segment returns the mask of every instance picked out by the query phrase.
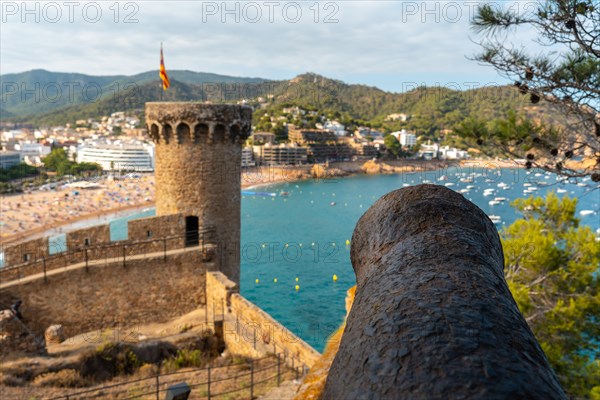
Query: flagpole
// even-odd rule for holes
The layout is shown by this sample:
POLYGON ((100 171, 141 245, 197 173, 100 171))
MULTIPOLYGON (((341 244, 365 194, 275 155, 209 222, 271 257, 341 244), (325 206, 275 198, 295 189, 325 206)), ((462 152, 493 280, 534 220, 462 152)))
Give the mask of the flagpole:
MULTIPOLYGON (((161 94, 160 99, 161 103, 163 100, 163 93, 164 91, 163 84, 162 80, 159 80, 160 88, 160 94, 161 94)), ((161 62, 162 60, 162 41, 161 43, 161 62)))

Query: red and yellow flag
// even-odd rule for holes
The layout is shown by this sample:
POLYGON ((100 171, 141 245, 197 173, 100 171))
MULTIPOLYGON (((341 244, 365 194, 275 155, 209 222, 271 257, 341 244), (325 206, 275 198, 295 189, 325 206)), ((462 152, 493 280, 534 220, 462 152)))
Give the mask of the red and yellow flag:
POLYGON ((170 86, 169 78, 168 78, 165 67, 164 62, 162 45, 161 43, 160 56, 160 66, 159 73, 162 84, 163 90, 167 90, 170 86))

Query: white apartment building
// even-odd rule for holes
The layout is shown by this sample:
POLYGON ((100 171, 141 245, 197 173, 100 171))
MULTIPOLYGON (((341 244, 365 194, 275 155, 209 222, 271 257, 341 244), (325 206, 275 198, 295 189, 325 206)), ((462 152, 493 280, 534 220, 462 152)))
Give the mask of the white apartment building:
POLYGON ((395 136, 398 140, 402 146, 412 146, 416 145, 417 141, 417 139, 416 135, 403 129, 404 130, 393 132, 392 131, 391 135, 395 136))
POLYGON ((77 149, 77 162, 88 162, 100 164, 102 169, 108 171, 136 171, 145 172, 154 170, 154 146, 150 144, 119 144, 85 144, 77 149))
POLYGON ((461 150, 447 146, 445 146, 439 149, 439 157, 442 159, 465 159, 469 157, 467 151, 461 150))
POLYGON ((15 151, 18 151, 21 155, 21 159, 27 164, 36 166, 41 165, 41 159, 49 154, 50 154, 51 150, 50 146, 46 146, 42 144, 33 142, 20 142, 14 146, 15 151))
POLYGON ((332 131, 337 136, 345 136, 347 132, 346 133, 345 127, 344 125, 337 121, 329 121, 329 120, 322 124, 316 124, 317 128, 332 131), (318 126, 321 125, 321 127, 318 126))

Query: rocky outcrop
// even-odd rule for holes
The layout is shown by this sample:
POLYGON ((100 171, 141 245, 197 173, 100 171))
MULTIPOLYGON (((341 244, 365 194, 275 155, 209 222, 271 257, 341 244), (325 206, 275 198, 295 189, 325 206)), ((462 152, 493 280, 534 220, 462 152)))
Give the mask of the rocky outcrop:
POLYGON ((327 379, 322 399, 526 399, 567 399, 544 354, 512 298, 503 276, 503 253, 498 234, 492 222, 479 208, 459 194, 444 187, 432 185, 420 185, 391 192, 380 199, 359 220, 352 238, 351 260, 357 277, 357 292, 340 345, 327 379))
POLYGON ((47 345, 54 344, 59 344, 65 340, 65 335, 63 326, 59 324, 60 325, 52 325, 47 328, 44 335, 45 339, 47 345))
POLYGON ((0 313, 0 359, 3 359, 10 355, 20 354, 35 355, 42 355, 46 354, 45 349, 45 344, 43 338, 38 337, 27 327, 23 321, 19 320, 11 310, 2 310, 0 313))

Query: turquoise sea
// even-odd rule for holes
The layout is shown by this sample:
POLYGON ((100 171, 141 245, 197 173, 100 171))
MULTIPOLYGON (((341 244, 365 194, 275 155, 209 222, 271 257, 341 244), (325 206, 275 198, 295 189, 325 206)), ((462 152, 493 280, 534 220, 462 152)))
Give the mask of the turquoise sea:
POLYGON ((427 182, 446 185, 455 190, 460 191, 488 214, 500 217, 496 226, 500 229, 520 217, 508 203, 516 198, 530 196, 525 190, 542 197, 549 190, 560 191, 559 196, 567 195, 579 198, 578 217, 595 231, 600 228, 600 191, 588 181, 581 185, 559 183, 555 176, 538 172, 527 173, 523 170, 441 170, 410 174, 363 176, 318 181, 314 180, 272 186, 261 190, 276 192, 287 191, 290 196, 273 198, 246 196, 242 202, 242 248, 241 291, 244 296, 258 305, 317 349, 322 350, 329 335, 338 328, 345 315, 345 297, 347 289, 356 283, 349 256, 349 247, 346 243, 351 237, 356 223, 362 214, 382 195, 404 186, 427 182), (488 203, 501 196, 507 199, 494 205, 488 203), (338 278, 336 283, 332 278, 335 273, 338 278), (461 182, 468 181, 471 173, 473 182, 461 182), (296 292, 295 285, 301 288, 296 292))
MULTIPOLYGON (((561 182, 556 176, 538 171, 527 171, 520 169, 452 169, 390 175, 357 176, 269 185, 256 190, 275 193, 288 192, 287 196, 244 195, 242 199, 241 290, 245 297, 254 302, 318 350, 322 350, 329 335, 338 328, 345 315, 345 298, 347 289, 356 283, 349 256, 349 241, 356 223, 362 214, 381 196, 395 189, 424 182, 445 185, 462 193, 489 215, 494 215, 498 230, 520 217, 509 204, 513 199, 530 195, 543 196, 549 191, 555 191, 560 196, 566 195, 579 198, 577 214, 583 224, 589 225, 600 236, 600 190, 589 180, 578 184, 561 182), (333 281, 334 273, 338 279, 333 281)), ((125 239, 127 235, 127 220, 155 214, 153 209, 111 222, 111 240, 125 239)), ((54 239, 58 242, 65 239, 59 236, 54 239)))

